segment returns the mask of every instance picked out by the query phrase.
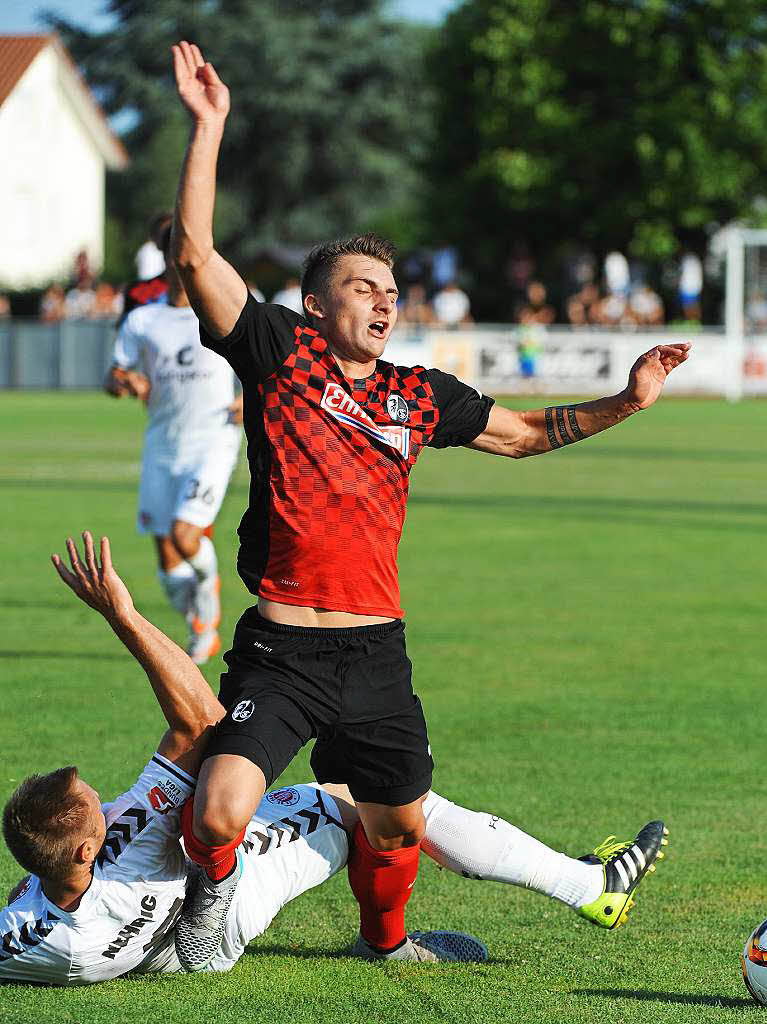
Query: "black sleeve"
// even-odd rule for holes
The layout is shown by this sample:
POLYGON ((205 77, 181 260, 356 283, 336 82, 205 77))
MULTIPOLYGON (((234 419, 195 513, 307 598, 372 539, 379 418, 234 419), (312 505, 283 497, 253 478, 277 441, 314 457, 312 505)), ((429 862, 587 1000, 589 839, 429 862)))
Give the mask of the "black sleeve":
POLYGON ((475 389, 465 384, 452 375, 437 369, 429 369, 426 374, 432 388, 439 413, 439 420, 435 431, 428 443, 429 447, 440 448, 465 445, 472 442, 486 429, 491 408, 495 404, 493 399, 483 395, 475 389))
POLYGON ((295 327, 305 323, 302 317, 283 306, 259 302, 249 293, 247 300, 233 329, 229 335, 220 339, 212 337, 200 323, 200 337, 202 345, 227 359, 241 381, 249 377, 265 381, 284 361, 296 343, 295 327))

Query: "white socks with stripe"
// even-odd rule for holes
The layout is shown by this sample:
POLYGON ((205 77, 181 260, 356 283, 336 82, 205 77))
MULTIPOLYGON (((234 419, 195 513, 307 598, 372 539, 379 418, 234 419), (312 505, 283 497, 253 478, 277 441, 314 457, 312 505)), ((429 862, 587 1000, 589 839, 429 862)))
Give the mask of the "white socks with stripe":
POLYGON ((173 607, 186 617, 190 610, 194 591, 197 584, 197 577, 193 568, 188 562, 182 561, 179 565, 167 571, 158 570, 158 577, 165 592, 173 607))
POLYGON ((602 864, 590 864, 571 858, 551 849, 501 818, 487 813, 467 810, 430 791, 423 805, 426 822, 426 833, 421 845, 422 850, 440 865, 465 877, 496 881, 527 888, 549 896, 571 907, 580 907, 597 899, 603 891, 604 877, 602 864))

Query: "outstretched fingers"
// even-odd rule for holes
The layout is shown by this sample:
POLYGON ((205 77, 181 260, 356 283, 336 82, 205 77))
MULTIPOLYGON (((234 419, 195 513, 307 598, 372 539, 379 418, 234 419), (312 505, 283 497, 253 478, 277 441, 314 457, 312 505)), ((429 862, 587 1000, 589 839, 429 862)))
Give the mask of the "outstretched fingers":
POLYGON ((93 540, 92 536, 89 531, 84 531, 82 534, 84 544, 85 562, 89 571, 93 577, 98 577, 99 571, 96 561, 93 540))
POLYGON ((76 576, 68 570, 57 553, 53 553, 50 558, 60 577, 71 589, 75 589, 78 585, 78 580, 76 576))
POLYGON ((102 536, 100 541, 101 557, 102 573, 105 573, 113 571, 110 542, 108 536, 102 536))

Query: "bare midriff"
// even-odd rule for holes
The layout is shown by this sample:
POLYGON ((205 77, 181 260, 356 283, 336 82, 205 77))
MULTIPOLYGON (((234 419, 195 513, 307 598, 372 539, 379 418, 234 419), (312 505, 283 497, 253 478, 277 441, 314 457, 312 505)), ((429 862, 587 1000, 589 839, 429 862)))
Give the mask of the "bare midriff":
POLYGON ((380 624, 392 621, 392 617, 357 614, 320 608, 296 606, 260 597, 258 603, 259 613, 265 618, 276 623, 301 627, 340 629, 380 624))

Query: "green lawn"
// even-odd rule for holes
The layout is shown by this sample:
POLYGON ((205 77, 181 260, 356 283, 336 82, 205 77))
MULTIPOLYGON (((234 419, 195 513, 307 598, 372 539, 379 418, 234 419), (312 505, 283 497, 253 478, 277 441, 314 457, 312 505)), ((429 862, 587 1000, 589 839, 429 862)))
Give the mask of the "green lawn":
MULTIPOLYGON (((513 463, 467 451, 426 452, 414 473, 409 517, 400 555, 411 659, 430 725, 438 792, 474 808, 492 810, 558 848, 580 856, 611 832, 627 838, 649 817, 663 816, 671 829, 669 857, 643 887, 627 926, 615 934, 600 932, 558 905, 517 889, 461 880, 424 859, 407 918, 412 928, 457 927, 481 935, 492 952, 488 965, 431 967, 362 964, 341 955, 356 932, 356 908, 344 875, 290 905, 230 975, 132 979, 71 991, 0 987, 0 1022, 61 1024, 313 1021, 374 1024, 499 1021, 568 1024, 756 1020, 739 973, 739 952, 750 930, 767 914, 764 757, 764 625, 767 403, 668 400, 607 434, 543 458, 513 463)), ((102 623, 63 589, 47 559, 69 534, 86 528, 111 535, 116 562, 145 614, 180 641, 184 630, 159 589, 150 542, 133 531, 143 410, 90 393, 20 394, 0 394, 0 492, 6 525, 0 581, 2 694, 1 799, 27 774, 74 762, 107 799, 131 784, 163 729, 145 678, 102 623)), ((247 469, 241 464, 218 522, 217 542, 223 574, 225 644, 249 597, 234 573, 235 528, 246 499, 247 469)), ((20 873, 3 847, 0 853, 0 881, 5 892, 20 873)), ((310 779, 305 752, 282 778, 285 783, 310 779)), ((218 659, 205 670, 214 686, 223 662, 218 659)))

